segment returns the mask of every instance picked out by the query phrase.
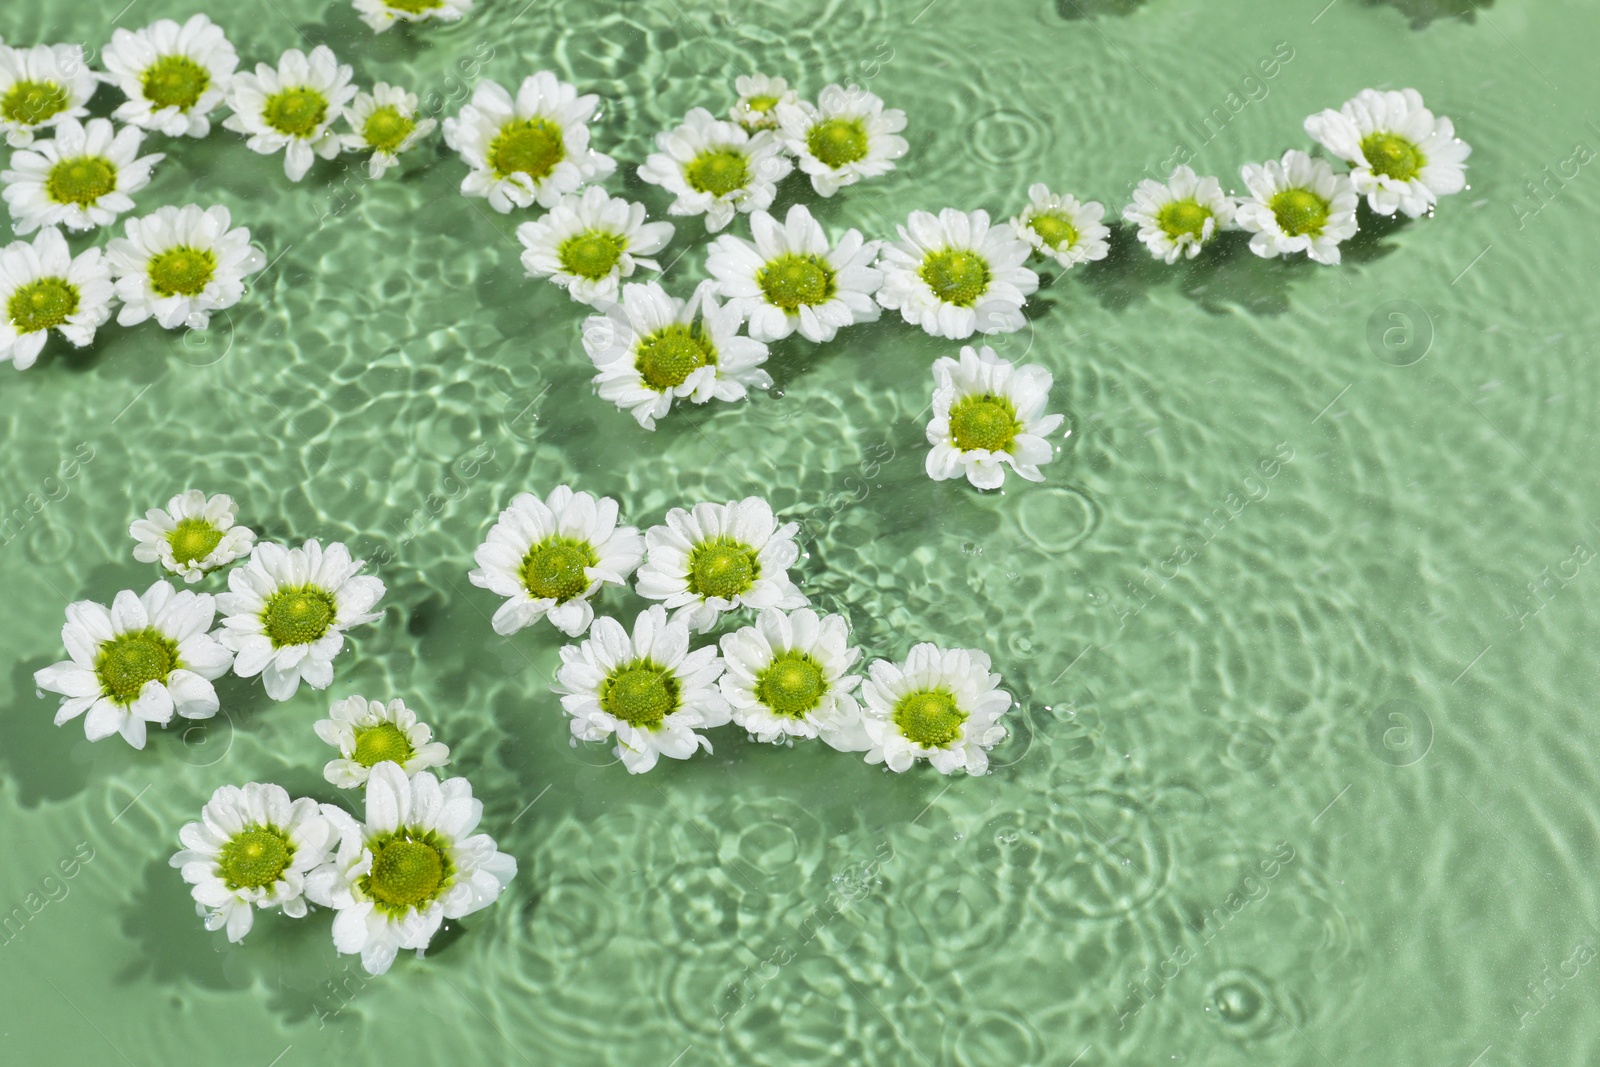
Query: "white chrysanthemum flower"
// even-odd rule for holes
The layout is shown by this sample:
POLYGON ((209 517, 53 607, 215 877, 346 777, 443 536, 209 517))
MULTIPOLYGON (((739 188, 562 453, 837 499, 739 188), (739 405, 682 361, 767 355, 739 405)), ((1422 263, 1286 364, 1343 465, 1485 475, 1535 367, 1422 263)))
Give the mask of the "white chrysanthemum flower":
POLYGON ((487 198, 491 207, 502 214, 537 203, 547 209, 555 207, 564 195, 610 176, 616 168, 612 157, 591 150, 589 124, 600 101, 595 93, 579 96, 575 87, 559 80, 552 71, 540 71, 524 79, 514 100, 504 87, 490 81, 478 82, 471 99, 455 117, 444 120, 444 141, 472 169, 460 187, 464 196, 487 198))
POLYGON ((1103 224, 1104 206, 1095 200, 1083 204, 1071 195, 1052 193, 1044 183, 1035 183, 1028 190, 1030 205, 1009 222, 1017 237, 1031 245, 1036 255, 1053 260, 1065 270, 1080 264, 1104 259, 1109 251, 1109 229, 1103 224))
POLYGON ((184 847, 168 861, 181 872, 208 930, 224 929, 230 942, 239 942, 252 930, 254 909, 280 908, 283 914, 296 919, 308 914, 305 892, 308 873, 324 862, 336 831, 315 800, 304 798, 291 800, 285 789, 275 784, 248 783, 242 787, 224 786, 216 790, 202 810, 202 820, 184 825, 178 834, 184 847))
POLYGON ((88 600, 69 604, 61 637, 71 658, 34 672, 38 687, 63 696, 54 722, 59 726, 87 712, 84 734, 93 742, 119 732, 134 749, 145 747, 147 723, 167 724, 175 713, 184 718, 202 719, 214 716, 220 705, 211 681, 227 672, 233 656, 209 631, 217 608, 211 595, 176 590, 167 581, 157 581, 141 596, 130 589, 118 592, 110 608, 88 600))
POLYGON ((1170 265, 1182 257, 1193 259, 1219 233, 1233 228, 1235 209, 1234 201, 1224 193, 1216 177, 1198 177, 1187 165, 1175 168, 1165 183, 1147 179, 1140 182, 1133 194, 1133 201, 1124 208, 1122 218, 1138 226, 1138 237, 1155 257, 1170 265))
POLYGON ((900 310, 906 322, 919 326, 931 335, 961 340, 977 332, 988 334, 1019 330, 1026 322, 1021 310, 1028 296, 1038 289, 1038 275, 1024 265, 1033 249, 1008 227, 991 227, 987 213, 981 210, 968 213, 946 208, 937 216, 921 211, 912 212, 906 224, 898 227, 901 240, 884 244, 878 264, 883 273, 883 283, 875 298, 886 308, 900 310))
POLYGON ((671 215, 704 215, 707 232, 716 232, 726 227, 736 212, 748 213, 771 207, 778 183, 793 170, 793 163, 783 155, 774 133, 763 130, 752 134, 734 122, 718 120, 706 108, 692 108, 678 127, 655 135, 656 150, 637 171, 640 178, 672 193, 676 197, 668 210, 671 215))
POLYGON ((669 296, 657 282, 624 284, 621 305, 584 321, 583 346, 599 372, 593 379, 601 397, 630 412, 644 428, 654 430, 655 420, 669 412, 674 398, 687 398, 700 405, 714 398, 731 402, 746 398, 749 387, 769 388, 773 381, 761 367, 768 355, 767 345, 738 333, 743 319, 736 310, 718 305, 707 283, 700 284, 688 302, 669 296))
POLYGON ((799 558, 798 523, 779 524, 769 503, 754 495, 738 502, 697 504, 691 509, 674 508, 666 514, 664 524, 650 528, 645 534, 646 560, 639 570, 636 585, 638 593, 673 610, 673 619, 702 634, 713 628, 720 614, 740 607, 797 609, 809 603, 787 572, 799 558))
POLYGON ((1358 232, 1356 210, 1358 198, 1348 175, 1335 173, 1329 163, 1292 149, 1278 161, 1243 165, 1241 173, 1252 198, 1241 198, 1234 218, 1241 229, 1253 233, 1249 248, 1258 256, 1270 258, 1304 251, 1315 262, 1336 265, 1341 261, 1340 243, 1358 232))
POLYGON ((172 136, 206 137, 211 129, 209 115, 225 98, 238 64, 238 55, 222 29, 205 14, 195 14, 181 25, 172 19, 161 19, 138 31, 116 28, 102 56, 108 72, 101 79, 116 85, 128 97, 111 115, 118 121, 172 136))
POLYGON ((519 493, 502 513, 474 555, 478 567, 467 575, 472 584, 507 598, 491 620, 496 632, 506 636, 547 617, 556 628, 573 637, 585 632, 594 617, 590 600, 607 584, 624 587, 644 556, 644 538, 634 526, 618 525, 618 501, 559 485, 542 501, 528 493, 519 493))
POLYGON ((284 172, 291 181, 301 181, 316 157, 331 159, 341 151, 344 140, 330 128, 358 91, 352 83, 352 67, 339 63, 333 51, 321 44, 308 55, 295 48, 283 52, 276 68, 264 63, 257 64, 255 73, 238 72, 230 87, 226 102, 233 112, 222 125, 247 136, 247 146, 259 154, 272 154, 284 149, 284 172))
POLYGON ((796 156, 801 170, 810 176, 814 190, 823 197, 831 197, 838 189, 895 170, 895 161, 908 151, 908 142, 897 134, 907 126, 904 111, 884 108, 881 98, 852 84, 848 89, 832 83, 822 90, 815 105, 800 100, 778 104, 779 135, 784 147, 796 156))
POLYGON ((746 319, 750 336, 761 342, 779 341, 797 330, 810 341, 831 342, 840 328, 860 322, 876 321, 881 311, 873 297, 882 283, 882 273, 873 267, 881 242, 864 240, 859 230, 850 229, 832 247, 824 231, 803 204, 791 206, 782 224, 764 210, 751 214, 752 243, 731 234, 717 238, 707 258, 707 270, 716 280, 718 293, 728 299, 728 306, 746 319))
POLYGON ((375 180, 381 178, 388 169, 396 165, 400 154, 413 148, 436 127, 436 119, 416 117, 420 102, 418 96, 400 87, 379 81, 371 93, 359 92, 344 113, 344 118, 352 132, 342 135, 342 144, 346 151, 370 153, 367 163, 369 175, 375 180))
POLYGON ((329 718, 312 724, 318 738, 339 750, 340 758, 328 762, 324 768, 324 779, 339 788, 360 788, 368 782, 373 767, 382 762, 396 763, 406 775, 448 764, 449 747, 432 739, 432 731, 398 697, 387 704, 359 696, 353 696, 331 704, 329 718))
POLYGON ((865 759, 870 764, 885 763, 892 771, 903 772, 917 760, 927 758, 935 770, 946 775, 964 767, 971 776, 988 772, 987 750, 1002 740, 1008 731, 998 720, 1012 704, 1012 695, 999 688, 1001 676, 989 672, 990 657, 982 651, 961 649, 947 650, 927 642, 914 647, 903 665, 880 660, 869 665, 869 677, 862 683, 863 727, 871 743, 865 759))
POLYGON ((220 640, 237 654, 233 670, 241 677, 261 676, 270 698, 284 701, 294 694, 303 680, 314 689, 325 689, 333 680, 333 659, 343 646, 345 628, 379 619, 382 613, 371 610, 385 593, 385 584, 375 576, 357 575, 365 561, 352 559, 345 544, 334 542, 324 549, 315 538, 292 550, 270 541, 257 544, 248 562, 229 571, 229 592, 217 596, 218 609, 224 614, 220 640))
POLYGON ((231 497, 223 494, 207 497, 201 490, 191 489, 170 498, 166 509, 154 508, 130 525, 129 533, 137 542, 133 554, 136 559, 145 563, 159 562, 167 571, 180 576, 188 583, 194 583, 204 575, 249 554, 254 546, 256 535, 250 528, 236 524, 236 507, 231 497))
POLYGON ((19 371, 33 365, 53 328, 77 348, 91 344, 99 327, 109 318, 115 291, 110 271, 100 248, 90 248, 73 257, 61 232, 52 227, 41 230, 31 242, 18 240, 0 250, 0 362, 10 360, 19 371))
POLYGON ((996 355, 991 348, 962 347, 959 360, 941 356, 933 365, 935 388, 926 436, 931 448, 924 465, 929 477, 938 481, 964 476, 979 489, 994 489, 1003 485, 1007 465, 1028 481, 1043 481, 1039 467, 1056 458, 1047 437, 1065 420, 1061 414, 1044 414, 1054 377, 1040 365, 1016 366, 996 355))
POLYGON ((61 44, 16 48, 0 45, 0 126, 10 147, 18 148, 30 145, 36 134, 66 119, 80 119, 88 114, 87 104, 99 82, 87 64, 81 44, 61 44))
POLYGON ((758 74, 737 76, 735 84, 738 98, 730 110, 730 118, 751 133, 778 127, 778 119, 776 108, 781 104, 796 104, 799 100, 797 92, 789 88, 785 78, 758 74))
POLYGON ((1307 118, 1303 124, 1309 136, 1351 166, 1350 178, 1357 194, 1366 196, 1373 212, 1392 216, 1397 210, 1412 218, 1430 211, 1439 196, 1457 193, 1465 188, 1465 161, 1471 154, 1471 146, 1456 138, 1452 121, 1445 116, 1434 117, 1415 88, 1396 91, 1363 90, 1336 111, 1329 109, 1307 118))
POLYGON ((164 329, 205 329, 212 312, 233 306, 244 296, 244 278, 266 267, 266 257, 250 244, 250 231, 244 227, 232 229, 229 209, 218 205, 205 209, 193 204, 180 208, 164 205, 151 215, 125 221, 125 237, 112 239, 106 246, 106 260, 116 280, 117 294, 124 304, 118 315, 118 323, 128 327, 154 317, 164 329))
POLYGON ((337 853, 307 878, 306 895, 315 903, 338 910, 331 929, 335 948, 342 954, 359 953, 363 967, 373 976, 386 972, 401 949, 413 949, 421 956, 444 921, 467 916, 494 903, 517 872, 516 859, 498 850, 489 834, 474 833, 482 817, 482 802, 473 797, 469 781, 459 776, 442 782, 425 770, 410 777, 394 762, 381 762, 371 769, 365 792, 365 824, 359 823, 340 808, 325 804, 324 810, 340 837, 337 853))
POLYGON ((61 225, 80 231, 107 225, 135 205, 131 195, 149 184, 151 168, 164 157, 164 153, 137 156, 145 133, 129 125, 117 130, 109 119, 94 118, 81 125, 76 118, 65 118, 56 125, 54 139, 35 141, 31 148, 16 151, 0 179, 6 183, 3 194, 13 219, 13 231, 20 236, 40 228, 61 225))
POLYGON ((474 0, 354 0, 354 8, 364 23, 379 34, 392 27, 397 21, 418 22, 433 20, 444 22, 456 22, 472 10, 474 0))
POLYGON ((631 774, 652 770, 661 755, 685 760, 699 748, 712 751, 711 743, 695 730, 727 724, 731 712, 716 683, 725 667, 714 645, 689 652, 690 631, 682 620, 669 622, 664 608, 658 605, 638 614, 631 637, 619 621, 605 616, 595 620, 590 636, 579 645, 564 647, 552 691, 562 695, 562 706, 571 717, 572 736, 585 741, 603 741, 615 735, 617 742, 614 752, 631 774))
POLYGON ((763 742, 780 742, 790 738, 819 738, 842 751, 865 751, 858 704, 853 694, 861 678, 847 673, 860 656, 860 650, 849 645, 849 622, 841 615, 818 616, 812 609, 802 608, 789 614, 773 608, 760 612, 757 623, 720 639, 726 670, 720 681, 721 690, 731 707, 733 720, 763 742))
POLYGON ((641 204, 610 196, 601 188, 593 185, 579 194, 568 195, 541 219, 520 224, 516 235, 526 249, 520 258, 530 277, 546 277, 566 290, 574 301, 593 306, 616 300, 622 278, 630 277, 640 267, 659 271, 659 263, 650 257, 668 244, 676 228, 669 222, 645 222, 646 208, 641 204))

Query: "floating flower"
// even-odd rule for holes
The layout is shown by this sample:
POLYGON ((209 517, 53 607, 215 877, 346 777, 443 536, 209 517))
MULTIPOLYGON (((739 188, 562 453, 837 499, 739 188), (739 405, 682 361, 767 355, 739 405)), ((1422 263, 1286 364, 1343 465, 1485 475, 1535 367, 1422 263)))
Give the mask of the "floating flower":
POLYGON ((924 467, 934 481, 964 476, 979 489, 996 489, 1003 484, 1007 465, 1028 481, 1044 480, 1038 467, 1056 458, 1047 437, 1065 420, 1061 414, 1044 414, 1053 378, 1047 369, 1037 365, 1016 366, 998 356, 988 346, 978 349, 962 347, 959 360, 941 356, 933 365, 935 391, 926 436, 931 448, 924 467))
POLYGON ((213 596, 175 589, 166 581, 157 581, 141 596, 130 589, 118 592, 110 609, 89 600, 69 604, 62 639, 71 658, 34 672, 38 688, 63 696, 54 722, 59 726, 87 712, 84 734, 93 742, 119 732, 136 750, 145 747, 147 723, 168 724, 175 712, 183 718, 204 719, 215 715, 220 705, 211 680, 227 672, 232 654, 208 633, 216 611, 213 596))
POLYGON ((0 43, 0 126, 10 147, 27 147, 39 132, 67 119, 80 119, 88 114, 86 105, 97 87, 97 78, 87 65, 81 45, 41 45, 24 48, 7 47, 0 43))
POLYGON ((330 761, 324 766, 324 778, 338 788, 360 788, 368 782, 372 768, 383 762, 395 763, 407 775, 447 764, 449 760, 449 747, 432 739, 432 731, 398 698, 387 703, 354 696, 332 703, 329 718, 312 724, 317 736, 340 751, 341 758, 330 761))
POLYGON ((1342 256, 1338 245, 1358 231, 1356 215, 1357 196, 1348 175, 1335 174, 1328 162, 1291 149, 1278 161, 1244 165, 1241 173, 1252 198, 1240 200, 1235 219, 1241 228, 1254 234, 1250 242, 1251 252, 1268 259, 1304 250, 1313 261, 1326 264, 1338 264, 1342 256))
POLYGON ((502 513, 474 555, 479 567, 467 575, 472 584, 507 598, 491 620, 495 632, 506 636, 547 617, 556 628, 573 637, 587 630, 594 616, 590 600, 607 584, 624 587, 644 556, 644 541, 637 528, 618 524, 618 502, 609 497, 598 498, 560 484, 542 501, 528 493, 519 493, 502 513))
POLYGON ((776 128, 778 124, 776 109, 779 104, 796 104, 799 99, 797 93, 789 88, 786 79, 758 74, 737 76, 735 84, 738 98, 730 110, 730 118, 751 133, 776 128))
POLYGON ((303 680, 314 689, 325 689, 333 679, 332 659, 343 646, 345 628, 379 619, 381 613, 371 611, 386 590, 382 580, 357 574, 365 561, 352 559, 343 543, 330 543, 325 550, 315 538, 294 549, 270 542, 257 543, 247 563, 229 571, 229 592, 218 595, 217 604, 224 616, 220 640, 237 654, 233 670, 241 677, 261 676, 270 698, 283 701, 294 694, 303 680))
POLYGON ((496 82, 478 82, 470 101, 456 117, 444 120, 444 139, 471 169, 460 190, 466 197, 486 197, 493 208, 502 214, 537 203, 546 209, 555 207, 563 196, 589 183, 601 181, 613 174, 616 161, 589 148, 589 123, 600 101, 596 94, 578 95, 575 87, 559 80, 551 71, 541 71, 524 79, 515 99, 496 82))
POLYGON ((474 0, 354 0, 355 10, 362 20, 376 32, 382 33, 392 27, 396 21, 413 22, 436 20, 443 22, 456 22, 472 10, 474 0))
POLYGON ((185 848, 171 857, 169 865, 179 868, 208 930, 225 929, 230 942, 240 942, 252 928, 255 909, 279 908, 286 915, 295 919, 307 915, 305 892, 307 875, 323 862, 334 837, 334 828, 312 798, 292 799, 284 789, 276 784, 248 783, 242 787, 224 786, 216 790, 202 810, 202 820, 184 825, 178 835, 185 848))
POLYGON ((908 142, 897 134, 907 125, 904 111, 884 108, 879 96, 853 85, 847 88, 832 83, 823 89, 815 105, 805 101, 782 102, 776 107, 782 145, 796 156, 801 170, 810 176, 814 190, 823 197, 831 197, 838 189, 894 170, 894 161, 908 152, 908 142))
POLYGON ((396 165, 400 154, 409 150, 430 134, 437 124, 433 118, 417 119, 419 100, 416 94, 384 82, 378 82, 371 93, 359 92, 344 113, 345 120, 352 132, 342 135, 342 147, 348 151, 370 153, 367 163, 369 175, 375 180, 381 178, 388 169, 396 165))
POLYGON ((804 205, 795 204, 781 225, 765 210, 751 214, 752 243, 730 234, 717 238, 707 258, 707 270, 716 279, 718 292, 728 299, 728 306, 749 321, 749 335, 762 343, 783 339, 798 329, 805 338, 819 343, 833 340, 840 328, 859 322, 877 321, 880 309, 872 297, 882 283, 882 273, 873 267, 881 242, 865 241, 858 230, 849 229, 834 246, 804 205))
POLYGON ((143 563, 159 562, 168 571, 191 583, 198 581, 202 576, 249 554, 257 537, 251 529, 236 524, 236 507, 231 497, 221 494, 208 497, 200 490, 190 489, 171 498, 166 509, 154 508, 130 525, 129 534, 137 541, 133 555, 143 563))
POLYGON ((706 108, 691 108, 680 126, 656 135, 656 150, 637 171, 640 178, 672 193, 676 197, 668 210, 671 215, 704 215, 707 232, 716 232, 726 227, 736 212, 748 213, 771 207, 778 182, 790 173, 794 165, 782 154, 780 145, 772 132, 763 130, 752 134, 736 123, 715 119, 706 108))
POLYGON ((244 295, 244 278, 266 267, 265 256, 251 245, 248 228, 230 229, 230 212, 223 206, 204 208, 193 204, 180 208, 164 205, 151 215, 125 221, 125 237, 112 239, 106 246, 106 259, 116 280, 117 294, 124 304, 117 317, 121 325, 130 326, 154 317, 163 328, 205 329, 212 312, 234 306, 244 295))
POLYGON ((239 61, 235 50, 222 29, 205 14, 195 14, 181 25, 172 19, 161 19, 138 31, 116 28, 102 55, 108 73, 101 78, 118 86, 128 99, 111 114, 118 121, 172 136, 206 137, 211 129, 209 116, 225 98, 239 61))
POLYGON ((114 288, 108 266, 99 248, 89 248, 74 258, 58 228, 42 229, 31 242, 17 240, 0 251, 0 362, 11 360, 18 371, 32 366, 53 328, 77 348, 91 344, 99 327, 110 317, 114 288))
POLYGON ((574 301, 593 306, 616 300, 621 279, 630 277, 638 267, 659 271, 659 263, 648 257, 666 247, 676 228, 669 222, 645 222, 646 210, 642 204, 611 197, 599 186, 591 186, 579 194, 568 195, 541 219, 520 224, 516 235, 526 249, 520 258, 530 277, 546 277, 566 290, 574 301))
POLYGON ((15 233, 20 236, 40 228, 61 225, 80 231, 107 225, 135 205, 131 195, 149 184, 151 168, 165 156, 161 152, 138 157, 144 133, 128 125, 117 131, 109 119, 95 118, 82 125, 74 118, 63 118, 56 126, 54 139, 34 141, 32 148, 15 151, 10 168, 0 174, 15 233))
POLYGON ((754 495, 738 502, 697 504, 691 509, 674 508, 667 513, 664 524, 650 528, 645 535, 647 558, 638 573, 636 587, 639 594, 673 609, 673 622, 682 621, 701 634, 713 628, 720 613, 742 607, 795 609, 807 605, 807 600, 787 574, 798 558, 797 523, 779 524, 769 503, 754 495))
POLYGON ((563 708, 572 718, 572 736, 585 741, 603 741, 615 735, 617 742, 614 752, 631 774, 652 770, 661 755, 686 760, 699 747, 711 752, 711 743, 695 730, 727 724, 731 712, 716 683, 725 666, 712 645, 689 652, 690 631, 682 620, 669 622, 663 607, 654 606, 637 616, 631 637, 617 620, 605 616, 595 620, 591 634, 581 645, 563 647, 553 691, 561 695, 563 708))
POLYGON ((1133 201, 1123 209, 1123 218, 1139 227, 1138 237, 1149 249, 1152 255, 1170 265, 1182 257, 1193 259, 1219 232, 1233 228, 1235 203, 1224 193, 1215 177, 1198 178, 1188 166, 1178 166, 1165 183, 1147 179, 1140 182, 1133 194, 1133 201))
POLYGON ((363 967, 373 976, 386 972, 401 949, 413 949, 421 956, 445 919, 463 918, 494 903, 517 872, 516 859, 498 850, 489 834, 474 833, 482 817, 482 802, 474 798, 467 778, 457 777, 441 782, 427 770, 409 776, 393 762, 381 762, 372 768, 365 791, 366 823, 359 823, 341 809, 328 804, 323 808, 339 836, 338 852, 307 878, 306 895, 316 904, 337 909, 332 931, 335 948, 341 954, 359 953, 363 967))
POLYGON ((358 91, 352 83, 352 67, 339 63, 333 51, 321 44, 307 55, 296 48, 283 52, 276 69, 262 62, 253 74, 244 71, 235 75, 226 100, 233 112, 222 125, 247 136, 247 147, 263 155, 285 150, 284 168, 287 178, 297 182, 305 176, 315 157, 330 159, 339 154, 344 142, 330 127, 358 91))
POLYGON ((1457 193, 1465 188, 1465 161, 1471 154, 1471 146, 1456 138, 1451 119, 1433 115, 1415 89, 1395 91, 1363 90, 1336 111, 1329 109, 1308 117, 1303 125, 1310 136, 1351 167, 1350 179, 1357 194, 1367 196, 1370 208, 1378 214, 1393 215, 1397 210, 1413 219, 1431 210, 1439 196, 1457 193))
POLYGON ((931 335, 961 340, 976 332, 988 334, 1017 331, 1026 321, 1020 309, 1038 286, 1038 275, 1024 265, 1033 248, 1007 228, 991 227, 987 213, 981 210, 968 213, 946 208, 937 216, 921 211, 912 212, 906 224, 898 227, 901 240, 883 245, 879 262, 885 279, 875 298, 886 308, 900 310, 906 322, 919 326, 931 335))
POLYGON ((903 665, 880 660, 870 664, 868 679, 862 683, 863 726, 871 744, 865 760, 870 764, 885 763, 891 771, 902 772, 919 759, 927 759, 936 770, 946 775, 964 767, 971 776, 987 773, 987 750, 1003 739, 1008 731, 998 720, 1013 702, 1009 693, 998 688, 1002 679, 989 671, 990 657, 982 651, 960 649, 946 650, 930 643, 915 645, 903 665))
POLYGON ((601 397, 630 412, 644 428, 654 430, 655 420, 669 412, 674 398, 688 398, 699 405, 714 398, 727 401, 744 400, 750 387, 769 388, 772 379, 760 366, 767 359, 767 345, 737 333, 743 321, 738 312, 718 304, 704 282, 687 303, 669 296, 657 282, 624 284, 621 306, 585 320, 583 338, 585 350, 600 372, 593 378, 601 397))
POLYGON ((1037 255, 1054 261, 1065 270, 1083 263, 1105 259, 1109 249, 1109 229, 1103 225, 1104 207, 1098 202, 1081 203, 1072 195, 1052 193, 1042 182, 1029 187, 1030 205, 1009 224, 1018 238, 1029 243, 1037 255))
POLYGON ((849 645, 849 622, 840 614, 821 615, 806 607, 789 613, 770 608, 761 612, 756 624, 722 637, 720 644, 727 671, 720 678, 721 692, 731 706, 733 720, 762 742, 776 742, 791 738, 818 738, 843 751, 865 751, 866 745, 860 727, 860 711, 853 693, 861 678, 847 673, 859 658, 860 650, 849 645))

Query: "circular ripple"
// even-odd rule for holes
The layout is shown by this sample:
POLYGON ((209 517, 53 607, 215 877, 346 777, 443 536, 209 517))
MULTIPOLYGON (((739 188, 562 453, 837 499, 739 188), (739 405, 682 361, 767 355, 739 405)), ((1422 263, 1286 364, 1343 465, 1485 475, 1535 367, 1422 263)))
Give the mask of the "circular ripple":
POLYGON ((1099 522, 1099 509, 1088 495, 1073 488, 1052 486, 1028 491, 1016 506, 1017 521, 1021 530, 1033 544, 1045 552, 1056 554, 1071 551, 1093 533, 1099 522))
POLYGON ((1048 149, 1051 139, 1051 133, 1036 115, 1009 108, 997 108, 975 119, 968 128, 968 141, 974 154, 982 161, 996 168, 1014 168, 1018 159, 1036 158, 1048 149))

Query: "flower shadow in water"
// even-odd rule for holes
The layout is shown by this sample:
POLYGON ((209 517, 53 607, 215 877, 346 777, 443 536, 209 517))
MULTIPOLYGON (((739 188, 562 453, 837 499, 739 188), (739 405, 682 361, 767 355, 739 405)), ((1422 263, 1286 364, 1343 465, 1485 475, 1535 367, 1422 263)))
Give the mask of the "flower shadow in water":
POLYGON ((1425 29, 1435 20, 1443 18, 1454 18, 1474 23, 1478 9, 1492 6, 1495 0, 1364 0, 1368 6, 1386 4, 1394 7, 1410 19, 1411 28, 1416 30, 1425 29))
MULTIPOLYGON (((11 689, 16 695, 15 702, 0 715, 0 760, 4 761, 6 778, 16 785, 20 805, 26 809, 47 802, 59 802, 75 796, 86 788, 94 766, 93 758, 72 758, 67 751, 84 740, 82 718, 58 727, 52 723, 61 698, 48 692, 43 698, 35 698, 34 671, 55 659, 13 664, 11 689), (39 758, 39 754, 55 751, 61 755, 50 758, 39 758)), ((122 743, 119 737, 104 743, 122 743)), ((63 651, 56 659, 66 658, 63 651)))
POLYGON ((1056 0, 1057 13, 1064 19, 1073 20, 1089 19, 1103 15, 1127 16, 1144 4, 1147 0, 1056 0))

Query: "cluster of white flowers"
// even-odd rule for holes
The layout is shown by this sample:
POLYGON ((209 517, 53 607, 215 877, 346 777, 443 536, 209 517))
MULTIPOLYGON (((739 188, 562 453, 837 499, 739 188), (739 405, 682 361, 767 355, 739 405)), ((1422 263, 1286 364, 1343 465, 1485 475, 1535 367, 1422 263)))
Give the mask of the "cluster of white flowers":
MULTIPOLYGON (((789 573, 800 558, 796 523, 782 523, 761 497, 669 510, 662 523, 643 532, 619 523, 619 504, 562 485, 544 499, 520 493, 492 525, 468 580, 505 598, 492 624, 504 636, 545 619, 568 637, 588 637, 563 649, 555 683, 575 741, 615 741, 613 752, 631 774, 649 771, 663 756, 683 760, 712 744, 702 731, 734 722, 762 742, 815 738, 901 772, 923 757, 942 773, 987 771, 987 751, 1007 734, 999 719, 1012 702, 983 652, 918 645, 904 663, 875 662, 865 685, 850 671, 860 657, 844 615, 816 613, 789 573), (637 570, 634 591, 655 604, 636 614, 630 630, 615 616, 596 617, 589 601, 607 585, 625 588, 637 570), (728 613, 754 614, 754 621, 712 643, 691 651, 691 638, 712 631, 728 613)), ((352 772, 342 763, 329 765, 329 778, 352 772)))
POLYGON ((325 778, 336 787, 364 789, 365 817, 358 821, 342 805, 293 798, 280 785, 259 783, 217 788, 196 822, 184 825, 179 836, 183 848, 169 859, 181 872, 208 930, 224 929, 230 941, 239 942, 252 929, 255 910, 276 908, 291 919, 307 916, 309 903, 335 910, 331 936, 337 953, 359 955, 364 968, 373 975, 384 973, 404 948, 422 955, 446 920, 461 918, 495 903, 516 873, 517 863, 487 834, 476 832, 483 811, 466 777, 439 779, 431 769, 448 763, 449 751, 399 698, 384 704, 353 695, 332 705, 329 718, 315 724, 315 733, 341 753, 325 767, 325 778))
POLYGON ((372 610, 386 590, 379 578, 359 574, 364 561, 352 559, 344 544, 321 545, 315 538, 296 548, 256 540, 255 532, 239 523, 232 498, 190 490, 172 497, 165 509, 155 508, 129 526, 137 561, 157 564, 189 585, 242 559, 228 574, 229 591, 216 595, 176 589, 168 580, 158 580, 142 594, 128 588, 117 593, 109 607, 88 599, 68 604, 61 638, 70 658, 34 672, 39 689, 61 696, 55 720, 58 726, 85 714, 85 735, 93 742, 118 733, 134 748, 144 748, 148 724, 168 725, 174 716, 199 720, 214 716, 220 707, 213 681, 231 670, 241 678, 261 676, 268 695, 276 701, 293 696, 302 681, 319 690, 332 683, 334 657, 343 646, 345 629, 380 617, 372 610))

